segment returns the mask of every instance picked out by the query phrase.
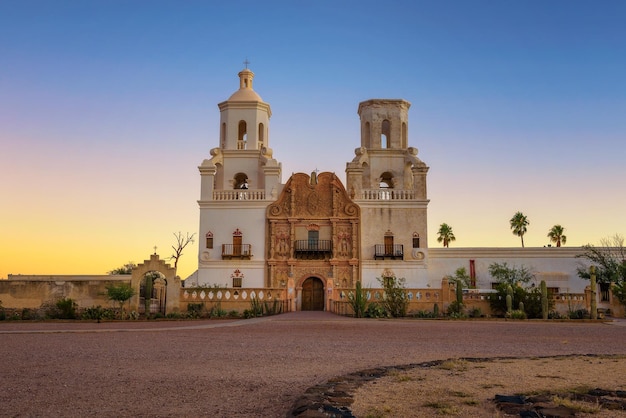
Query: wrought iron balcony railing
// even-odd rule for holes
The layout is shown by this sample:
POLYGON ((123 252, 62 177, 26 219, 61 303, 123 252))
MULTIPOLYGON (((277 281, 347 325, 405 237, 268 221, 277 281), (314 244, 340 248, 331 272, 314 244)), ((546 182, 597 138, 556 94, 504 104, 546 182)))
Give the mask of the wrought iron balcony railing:
POLYGON ((242 259, 249 259, 252 255, 251 248, 251 244, 222 244, 222 258, 225 259, 239 258, 242 259))
POLYGON ((375 252, 374 259, 383 259, 387 258, 396 259, 403 259, 404 254, 403 249, 403 244, 375 244, 375 252))
POLYGON ((294 256, 299 259, 305 259, 320 260, 332 257, 332 241, 328 240, 296 240, 294 243, 294 256))
POLYGON ((322 252, 332 252, 332 240, 295 240, 295 252, 311 252, 315 253, 322 252))

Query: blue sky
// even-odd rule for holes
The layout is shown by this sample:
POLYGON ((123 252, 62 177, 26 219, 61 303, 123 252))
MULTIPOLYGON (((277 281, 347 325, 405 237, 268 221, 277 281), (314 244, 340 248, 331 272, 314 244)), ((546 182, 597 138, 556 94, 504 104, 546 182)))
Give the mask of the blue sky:
MULTIPOLYGON (((623 160, 626 155, 626 3, 622 1, 266 1, 262 2, 126 1, 0 1, 0 251, 0 279, 10 273, 102 273, 130 260, 141 262, 156 244, 164 256, 173 242, 173 231, 197 231, 198 165, 218 143, 219 104, 238 88, 237 74, 247 57, 255 74, 255 89, 272 107, 269 144, 283 167, 283 182, 292 172, 333 171, 345 180, 345 166, 360 143, 357 103, 372 98, 402 98, 410 101, 409 141, 429 167, 429 245, 437 246, 435 232, 442 221, 452 226, 458 240, 452 246, 519 246, 519 239, 511 234, 507 220, 519 209, 531 219, 526 246, 546 246, 548 229, 557 222, 565 226, 569 246, 595 242, 614 233, 626 234, 623 160)), ((181 258, 181 277, 194 271, 196 262, 195 247, 181 258)))

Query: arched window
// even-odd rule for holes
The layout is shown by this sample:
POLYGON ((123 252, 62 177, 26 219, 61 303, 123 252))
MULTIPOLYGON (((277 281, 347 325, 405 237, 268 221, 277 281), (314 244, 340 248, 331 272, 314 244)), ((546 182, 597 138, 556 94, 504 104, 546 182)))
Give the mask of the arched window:
POLYGON ((414 249, 419 248, 420 248, 420 238, 419 233, 415 232, 413 233, 412 242, 412 246, 414 249))
POLYGON ((238 137, 237 148, 238 150, 242 150, 246 149, 247 135, 247 125, 245 121, 241 120, 239 123, 238 128, 238 137))
POLYGON ((259 123, 258 130, 258 147, 259 149, 263 147, 264 145, 264 125, 263 123, 259 123))
POLYGON ((380 180, 379 188, 383 189, 390 189, 394 188, 394 186, 393 175, 389 172, 385 172, 381 175, 380 180))
POLYGON ((363 137, 362 146, 364 146, 368 148, 371 147, 370 140, 370 123, 366 122, 363 129, 362 136, 363 137))
POLYGON ((391 130, 391 126, 390 121, 386 119, 382 121, 381 130, 381 147, 383 148, 387 148, 387 149, 391 148, 391 134, 390 136, 391 130))
POLYGON ((239 173, 235 175, 233 185, 234 183, 234 189, 248 189, 248 178, 246 174, 244 173, 239 173))

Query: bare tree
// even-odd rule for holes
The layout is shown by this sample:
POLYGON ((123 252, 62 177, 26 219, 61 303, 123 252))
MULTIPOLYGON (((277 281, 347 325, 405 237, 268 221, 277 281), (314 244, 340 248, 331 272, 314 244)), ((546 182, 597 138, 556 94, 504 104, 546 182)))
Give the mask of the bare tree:
POLYGON ((596 266, 596 275, 598 283, 612 284, 612 289, 613 294, 622 304, 626 306, 626 248, 624 245, 624 238, 620 233, 610 237, 601 239, 599 247, 588 244, 582 247, 584 252, 576 257, 585 258, 589 262, 577 268, 579 277, 586 279, 590 279, 588 264, 596 266))
POLYGON ((171 246, 174 252, 169 259, 174 261, 174 269, 177 269, 177 264, 181 256, 183 251, 187 245, 194 242, 195 233, 191 234, 187 232, 184 236, 180 231, 174 234, 176 240, 176 244, 171 246))

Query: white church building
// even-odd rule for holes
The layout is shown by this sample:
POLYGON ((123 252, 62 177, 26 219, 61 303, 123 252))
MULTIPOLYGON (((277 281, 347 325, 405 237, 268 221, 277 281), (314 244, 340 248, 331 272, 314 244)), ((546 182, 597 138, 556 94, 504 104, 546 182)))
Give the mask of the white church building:
POLYGON ((440 288, 442 278, 465 266, 477 288, 490 289, 493 281, 487 267, 494 262, 527 267, 555 293, 583 293, 588 282, 577 277, 580 248, 431 248, 427 238, 428 199, 427 188, 428 165, 418 157, 418 149, 410 145, 408 111, 411 103, 401 99, 371 99, 358 104, 361 137, 351 161, 346 164, 346 186, 335 173, 295 173, 283 184, 280 163, 270 147, 269 127, 272 109, 253 89, 254 73, 247 68, 239 72, 239 88, 225 101, 218 104, 220 115, 219 136, 215 147, 199 167, 201 177, 198 270, 186 280, 185 287, 268 288, 288 288, 296 292, 301 309, 324 309, 322 294, 341 288, 353 288, 358 280, 366 287, 381 287, 377 279, 383 277, 405 278, 407 288, 440 288))
MULTIPOLYGON (((591 293, 588 282, 577 275, 582 249, 578 247, 512 248, 444 248, 431 246, 427 239, 428 209, 427 177, 429 168, 409 141, 408 101, 400 99, 372 99, 359 103, 360 143, 355 139, 355 155, 346 163, 346 184, 334 173, 295 173, 283 183, 281 164, 270 147, 270 128, 271 108, 253 89, 254 73, 247 68, 239 72, 239 88, 225 101, 219 103, 220 121, 216 146, 199 167, 200 177, 198 270, 181 283, 175 270, 154 254, 133 270, 131 275, 9 275, 8 280, 0 282, 0 299, 5 307, 17 312, 24 308, 41 310, 63 298, 73 298, 82 309, 107 303, 106 286, 126 282, 137 291, 129 303, 134 311, 166 314, 189 310, 189 304, 220 305, 222 309, 246 310, 255 298, 282 302, 283 311, 304 310, 325 310, 348 315, 346 297, 359 281, 374 299, 383 297, 380 280, 392 277, 403 279, 412 310, 433 310, 436 305, 444 311, 454 298, 454 287, 447 278, 462 266, 469 274, 472 287, 464 296, 464 303, 490 311, 486 297, 495 282, 488 272, 491 263, 505 263, 513 267, 524 267, 533 273, 537 284, 544 279, 561 311, 590 307, 591 293)), ((605 284, 600 284, 597 294, 598 308, 624 312, 605 284)))

